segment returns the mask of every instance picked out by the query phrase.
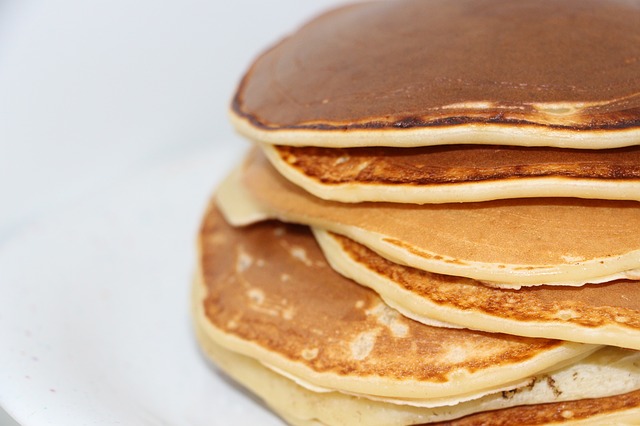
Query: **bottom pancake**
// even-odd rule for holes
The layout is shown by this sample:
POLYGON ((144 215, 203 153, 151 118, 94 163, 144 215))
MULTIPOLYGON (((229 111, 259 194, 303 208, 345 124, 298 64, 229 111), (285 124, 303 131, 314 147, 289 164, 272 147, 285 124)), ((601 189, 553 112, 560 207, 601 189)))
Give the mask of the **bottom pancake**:
MULTIPOLYGON (((240 228, 230 227, 212 203, 200 230, 198 272, 194 286, 194 314, 197 333, 202 347, 226 371, 262 398, 286 419, 295 424, 355 425, 360 424, 408 425, 448 420, 479 412, 526 404, 537 404, 625 394, 640 388, 640 352, 610 347, 598 350, 599 346, 427 326, 403 317, 383 303, 375 293, 341 276, 329 267, 308 228, 271 221, 240 228)), ((621 409, 617 402, 610 411, 617 414, 621 409)), ((635 396, 630 404, 638 406, 635 396)))
MULTIPOLYGON (((297 426, 398 426, 428 424, 447 424, 460 426, 483 425, 494 425, 593 424, 631 424, 640 417, 640 390, 610 397, 586 399, 573 401, 498 408, 517 404, 518 391, 506 392, 450 406, 425 408, 393 404, 335 392, 314 392, 275 372, 254 359, 226 349, 214 341, 207 332, 202 321, 203 315, 199 289, 203 285, 195 281, 194 286, 194 309, 196 336, 201 347, 207 358, 228 375, 262 400, 288 423, 297 426)), ((575 371, 567 370, 567 377, 579 374, 575 371)), ((542 383, 554 383, 552 375, 542 383)), ((591 358, 598 360, 595 353, 591 358)))

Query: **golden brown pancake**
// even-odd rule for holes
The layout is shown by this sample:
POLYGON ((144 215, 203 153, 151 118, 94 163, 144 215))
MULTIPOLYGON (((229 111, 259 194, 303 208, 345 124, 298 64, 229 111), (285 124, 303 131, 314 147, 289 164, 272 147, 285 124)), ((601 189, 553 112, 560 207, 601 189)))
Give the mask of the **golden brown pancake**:
POLYGON ((474 143, 585 148, 607 148, 636 145, 640 139, 640 2, 636 0, 519 0, 487 0, 480 2, 472 0, 404 0, 363 2, 336 9, 313 20, 260 56, 247 72, 235 95, 231 116, 239 130, 252 139, 275 144, 337 147, 358 146, 415 146, 474 143))
POLYGON ((602 425, 637 425, 640 417, 640 392, 636 391, 623 395, 599 399, 587 399, 563 403, 547 404, 536 406, 522 406, 491 412, 479 413, 457 420, 432 424, 442 426, 480 426, 484 425, 501 426, 519 425, 523 426, 561 424, 602 425))
MULTIPOLYGON (((468 388, 467 378, 482 379, 482 370, 488 368, 503 380, 505 367, 513 377, 546 357, 580 352, 574 344, 539 339, 523 339, 502 335, 428 327, 403 318, 382 304, 373 293, 336 274, 325 263, 313 237, 306 228, 271 221, 243 228, 230 227, 215 209, 207 211, 200 235, 200 272, 194 284, 194 314, 197 336, 205 352, 217 365, 268 403, 277 412, 294 424, 369 425, 405 425, 453 419, 474 413, 525 404, 535 404, 542 413, 546 408, 540 403, 569 401, 598 397, 589 406, 612 411, 606 415, 629 413, 632 399, 626 394, 640 387, 640 352, 606 346, 592 354, 583 353, 556 364, 557 369, 545 369, 492 393, 486 390, 462 397, 429 400, 430 393, 420 393, 418 398, 380 398, 390 388, 379 390, 385 376, 393 388, 407 387, 402 393, 414 394, 420 380, 433 380, 434 386, 454 386, 457 392, 468 388), (373 394, 350 395, 328 385, 337 381, 307 381, 331 371, 347 378, 377 382, 373 394), (315 372, 298 377, 294 363, 304 363, 315 372), (350 339, 354 332, 359 336, 374 332, 373 343, 364 345, 366 339, 350 339), (274 351, 286 359, 285 363, 274 360, 274 351), (449 370, 447 363, 460 371, 449 370), (360 366, 352 362, 355 355, 360 366), (624 410, 618 403, 625 400, 624 410), (614 399, 601 399, 620 394, 614 399)), ((581 402, 556 407, 585 407, 581 402)), ((499 410, 490 415, 501 418, 499 410)))
POLYGON ((232 228, 212 205, 204 219, 199 240, 199 279, 204 284, 197 289, 203 315, 202 326, 209 337, 225 348, 254 358, 284 375, 311 386, 404 401, 410 400, 467 399, 521 384, 533 375, 570 364, 594 351, 598 346, 547 339, 537 339, 459 329, 447 329, 427 326, 403 317, 383 303, 375 293, 341 276, 329 267, 308 228, 274 222, 265 222, 242 228, 232 228))
POLYGON ((359 2, 319 16, 262 54, 247 71, 234 96, 230 118, 239 131, 260 145, 278 171, 255 149, 244 166, 226 180, 208 209, 199 234, 198 272, 193 293, 197 336, 207 355, 294 425, 336 425, 483 424, 626 423, 640 419, 640 352, 608 345, 639 349, 640 301, 636 289, 640 275, 640 97, 640 0, 400 0, 359 2), (315 226, 327 259, 308 228, 279 221, 315 226), (452 323, 467 328, 444 328, 420 322, 452 323))
POLYGON ((273 165, 283 176, 318 197, 343 202, 379 201, 409 203, 475 202, 509 198, 554 197, 576 197, 640 201, 640 147, 636 146, 616 149, 584 150, 538 147, 525 147, 490 145, 460 145, 405 148, 378 147, 344 148, 302 147, 262 145, 263 150, 273 165))
MULTIPOLYGON (((483 424, 519 424, 526 419, 532 424, 547 424, 560 415, 563 424, 590 419, 593 424, 624 424, 640 415, 640 408, 638 391, 627 391, 608 396, 602 396, 597 399, 583 397, 594 388, 603 389, 612 382, 605 379, 611 374, 622 380, 626 366, 620 365, 621 357, 611 356, 617 349, 607 348, 593 354, 573 367, 568 367, 557 373, 541 376, 526 386, 454 405, 427 408, 393 404, 345 394, 338 392, 315 392, 301 386, 268 368, 251 358, 225 349, 209 337, 197 321, 196 331, 199 342, 206 355, 222 370, 268 404, 272 409, 292 425, 373 426, 398 426, 433 423, 455 419, 462 424, 470 424, 475 419, 482 419, 483 424), (576 388, 585 385, 590 389, 577 399, 566 398, 567 394, 577 395, 565 386, 574 382, 576 388), (549 391, 551 397, 537 391, 541 388, 549 391), (538 401, 545 398, 554 403, 538 401), (517 407, 506 412, 505 407, 517 407), (476 417, 472 413, 485 413, 476 417), (507 423, 510 418, 517 423, 507 423)), ((638 358, 631 356, 628 361, 638 358)), ((199 299, 194 306, 199 307, 199 299)))
MULTIPOLYGON (((447 275, 462 276, 513 288, 540 284, 571 285, 609 281, 616 278, 637 276, 640 260, 640 204, 635 202, 558 198, 552 199, 520 199, 473 203, 418 205, 390 203, 367 203, 349 204, 320 200, 280 176, 260 153, 253 151, 239 174, 240 181, 228 180, 229 189, 220 191, 220 205, 234 223, 235 206, 247 199, 265 215, 289 221, 312 225, 344 235, 370 248, 392 261, 428 271, 447 275)), ((261 218, 260 214, 254 212, 252 218, 261 218)))
POLYGON ((433 319, 473 329, 536 337, 554 338, 589 343, 626 347, 640 350, 640 281, 620 280, 598 285, 587 285, 580 287, 539 286, 512 290, 489 287, 470 279, 430 273, 393 263, 365 247, 345 237, 315 229, 315 234, 327 258, 335 270, 361 284, 371 288, 381 295, 384 301, 407 316, 426 323, 433 319))

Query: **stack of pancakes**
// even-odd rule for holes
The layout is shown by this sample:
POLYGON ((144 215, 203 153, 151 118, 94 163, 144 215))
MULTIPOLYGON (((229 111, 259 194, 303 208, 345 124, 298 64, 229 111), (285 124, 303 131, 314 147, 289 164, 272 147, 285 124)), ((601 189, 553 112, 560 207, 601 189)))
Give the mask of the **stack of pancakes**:
POLYGON ((256 144, 243 162, 217 190, 200 228, 198 270, 193 292, 197 337, 206 354, 225 372, 252 391, 292 425, 528 424, 640 424, 640 0, 395 0, 349 5, 319 16, 257 58, 239 85, 232 107, 232 119, 238 130, 256 144))

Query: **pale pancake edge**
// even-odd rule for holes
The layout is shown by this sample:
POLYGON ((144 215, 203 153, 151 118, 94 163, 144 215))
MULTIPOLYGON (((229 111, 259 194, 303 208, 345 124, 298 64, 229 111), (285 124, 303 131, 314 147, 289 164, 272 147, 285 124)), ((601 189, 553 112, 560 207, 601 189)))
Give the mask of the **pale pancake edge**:
POLYGON ((516 198, 557 197, 573 197, 591 199, 626 200, 640 201, 640 158, 635 155, 623 160, 627 151, 640 152, 637 147, 616 150, 619 155, 608 155, 613 150, 597 150, 605 159, 598 159, 591 150, 572 150, 576 159, 563 161, 559 158, 543 159, 551 148, 531 148, 531 157, 506 154, 527 149, 514 147, 436 147, 406 148, 353 148, 349 149, 260 145, 274 167, 287 179, 319 198, 348 203, 356 203, 368 201, 423 204, 436 203, 474 202, 516 198), (502 162, 489 160, 507 156, 502 162), (468 151, 477 151, 481 154, 470 155, 468 151), (480 164, 477 157, 481 157, 485 164, 480 164))
POLYGON ((335 270, 359 283, 375 290, 387 303, 405 315, 418 321, 427 323, 431 320, 443 321, 474 329, 535 337, 542 337, 624 347, 640 350, 640 281, 628 281, 620 280, 605 284, 584 286, 580 288, 552 286, 543 286, 516 290, 493 288, 471 279, 433 274, 390 262, 360 244, 341 236, 314 228, 314 234, 330 263, 335 270))
MULTIPOLYGON (((481 411, 493 410, 520 404, 527 398, 519 398, 528 392, 532 394, 540 387, 553 383, 550 393, 556 396, 550 400, 563 399, 564 389, 562 379, 557 375, 543 377, 534 386, 495 395, 489 395, 479 400, 458 404, 452 407, 423 408, 379 402, 335 392, 318 393, 308 390, 281 376, 249 357, 227 350, 211 339, 202 326, 204 313, 199 309, 201 300, 194 296, 194 315, 196 334, 199 343, 208 358, 233 378, 258 396, 291 424, 319 424, 335 426, 398 426, 450 420, 481 411)), ((568 369, 564 376, 571 377, 583 374, 579 369, 568 369)), ((637 400, 636 405, 640 404, 639 390, 632 394, 617 398, 633 398, 637 400)), ((496 420, 503 415, 499 412, 494 412, 492 420, 496 420)), ((622 411, 616 415, 629 415, 629 412, 622 411)), ((602 414, 603 409, 599 406, 597 414, 602 414)), ((639 412, 639 408, 633 408, 629 411, 639 412)), ((194 281, 194 286, 202 285, 194 281)), ((590 371, 587 375, 595 376, 590 371)), ((535 396, 528 403, 536 400, 535 396)))

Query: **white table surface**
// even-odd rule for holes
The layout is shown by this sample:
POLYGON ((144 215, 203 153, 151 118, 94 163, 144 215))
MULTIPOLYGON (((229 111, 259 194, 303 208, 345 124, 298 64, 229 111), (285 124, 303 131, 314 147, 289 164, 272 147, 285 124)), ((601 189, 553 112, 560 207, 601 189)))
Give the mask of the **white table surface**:
MULTIPOLYGON (((16 287, 33 285, 35 278, 44 290, 60 284, 60 291, 74 291, 74 285, 92 273, 77 264, 87 256, 93 270, 116 270, 121 266, 132 280, 156 279, 163 276, 188 277, 193 235, 208 193, 248 146, 227 123, 227 106, 237 81, 255 55, 320 10, 340 2, 333 0, 306 2, 290 0, 259 1, 219 0, 67 0, 49 1, 9 0, 0 3, 0 310, 0 340, 0 359, 15 360, 16 336, 38 340, 31 346, 47 348, 76 344, 52 339, 61 319, 43 317, 43 332, 19 329, 18 317, 32 318, 22 307, 23 298, 3 308, 1 295, 17 296, 16 287), (104 238, 114 244, 122 241, 126 233, 152 235, 164 232, 184 247, 163 248, 166 259, 153 273, 144 270, 149 262, 120 264, 121 258, 112 254, 102 263, 90 254, 78 252, 90 238, 104 238), (128 215, 100 202, 131 204, 131 213, 142 214, 152 205, 164 208, 156 220, 129 219, 128 215), (65 239, 50 276, 37 269, 56 239, 65 239), (159 195, 151 201, 141 201, 160 181, 181 206, 175 207, 159 195), (78 223, 78 234, 68 240, 63 236, 78 223), (174 207, 176 216, 189 223, 171 222, 174 207), (94 236, 92 229, 99 225, 102 231, 94 236)), ((15 376, 22 373, 0 362, 0 405, 25 426, 58 424, 63 407, 56 407, 55 388, 41 389, 35 384, 17 386, 15 376), (46 399, 47 409, 39 406, 46 399), (31 404, 31 413, 24 411, 31 404)), ((94 417, 76 417, 85 424, 128 424, 117 409, 102 408, 102 389, 76 379, 74 391, 83 396, 94 417)), ((154 251, 152 237, 117 248, 123 250, 154 251)), ((95 293, 109 285, 109 272, 96 279, 95 293)), ((144 424, 175 424, 170 420, 151 417, 144 424)), ((74 312, 73 326, 92 314, 74 312)), ((0 411, 0 425, 14 425, 4 411, 0 411)), ((175 311, 188 322, 188 305, 175 311)), ((74 409, 69 409, 67 424, 74 424, 74 409)), ((188 338, 188 330, 178 330, 176 334, 188 338)), ((83 364, 83 354, 76 354, 78 365, 83 364)), ((135 360, 129 374, 137 375, 135 360)), ((56 364, 47 360, 41 370, 56 364)), ((109 378, 108 363, 103 374, 109 378)), ((93 290, 83 290, 86 298, 93 290)), ((142 385, 137 395, 146 391, 142 385)), ((70 402, 60 397, 61 404, 70 402)))

